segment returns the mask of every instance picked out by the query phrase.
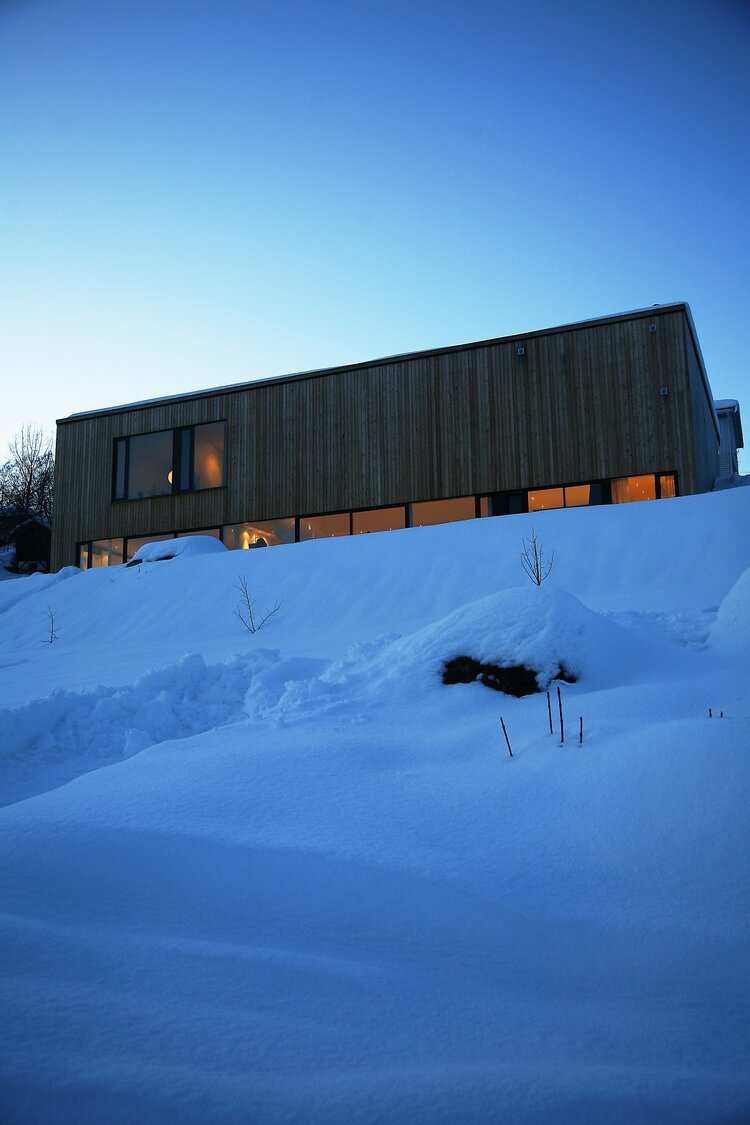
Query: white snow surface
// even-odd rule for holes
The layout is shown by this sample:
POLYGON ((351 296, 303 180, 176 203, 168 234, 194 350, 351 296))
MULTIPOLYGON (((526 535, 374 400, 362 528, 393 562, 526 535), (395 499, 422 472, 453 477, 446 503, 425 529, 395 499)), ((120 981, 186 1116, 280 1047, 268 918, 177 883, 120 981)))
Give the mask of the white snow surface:
POLYGON ((486 520, 235 553, 204 537, 146 546, 139 566, 39 575, 0 584, 1 977, 0 1118, 3 1122, 527 1122, 730 1122, 750 1118, 748 900, 750 741, 750 490, 734 489, 699 497, 486 520), (545 691, 516 700, 476 684, 445 686, 442 665, 454 656, 531 667, 552 701, 553 735, 545 691), (532 528, 556 562, 542 588, 528 583, 518 556, 532 528), (252 635, 236 616, 245 578, 259 616, 281 602, 262 630, 252 635), (551 680, 561 664, 578 678, 571 684, 551 680), (561 745, 557 687, 566 723, 561 745))
POLYGON ((127 565, 131 566, 147 562, 162 561, 167 561, 177 557, 183 558, 223 552, 227 549, 224 544, 213 536, 184 536, 143 544, 133 556, 127 565))

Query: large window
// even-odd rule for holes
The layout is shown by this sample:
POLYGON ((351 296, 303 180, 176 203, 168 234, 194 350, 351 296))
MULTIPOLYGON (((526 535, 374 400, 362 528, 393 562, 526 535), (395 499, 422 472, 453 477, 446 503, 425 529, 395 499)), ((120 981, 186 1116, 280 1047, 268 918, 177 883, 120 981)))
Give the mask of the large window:
POLYGON ((672 498, 676 496, 676 479, 673 473, 665 474, 651 474, 613 479, 611 484, 612 490, 612 503, 620 503, 661 498, 672 498))
POLYGON ((126 493, 116 495, 118 499, 131 499, 167 495, 172 492, 173 467, 173 431, 162 431, 155 433, 134 436, 117 442, 116 459, 116 479, 118 483, 124 482, 126 493))
POLYGON ((410 517, 411 526, 425 526, 466 520, 475 518, 476 512, 476 502, 474 496, 467 496, 454 499, 411 503, 410 509, 410 517))
POLYGON ((230 549, 244 549, 293 543, 295 539, 295 518, 286 518, 250 523, 244 523, 224 526, 222 533, 223 542, 230 549))
POLYGON ((564 491, 562 487, 557 487, 530 491, 528 493, 528 509, 530 512, 542 510, 560 508, 564 506, 564 491))
POLYGON ((659 486, 660 498, 672 498, 676 497, 676 483, 674 474, 659 474, 659 486))
POLYGON ((598 483, 577 485, 533 490, 528 492, 528 512, 566 507, 586 506, 601 502, 598 498, 598 483))
POLYGON ((614 504, 645 500, 652 500, 656 498, 656 488, 654 474, 612 479, 612 500, 614 504))
POLYGON ((352 512, 352 534, 363 534, 387 530, 402 529, 406 527, 406 511, 404 506, 382 508, 352 512))
POLYGON ((300 517, 299 526, 299 535, 300 541, 329 537, 345 536, 350 534, 350 514, 347 512, 338 514, 306 516, 300 517))
POLYGON ((124 563, 123 539, 104 539, 79 544, 78 564, 81 569, 96 568, 104 566, 116 565, 124 563))
POLYGON ((182 485, 196 490, 219 487, 223 484, 224 456, 224 441, 225 423, 215 422, 192 427, 193 443, 192 474, 189 485, 182 485))
POLYGON ((136 499, 167 495, 178 492, 208 489, 222 486, 224 478, 225 423, 221 421, 117 439, 115 445, 113 496, 115 500, 136 499))
POLYGON ((214 528, 185 531, 179 531, 175 533, 175 537, 210 537, 219 540, 221 539, 221 535, 220 528, 216 527, 214 528))
POLYGON ((139 549, 146 544, 164 541, 175 538, 171 532, 166 534, 162 534, 134 537, 128 537, 126 541, 126 561, 130 561, 139 549))

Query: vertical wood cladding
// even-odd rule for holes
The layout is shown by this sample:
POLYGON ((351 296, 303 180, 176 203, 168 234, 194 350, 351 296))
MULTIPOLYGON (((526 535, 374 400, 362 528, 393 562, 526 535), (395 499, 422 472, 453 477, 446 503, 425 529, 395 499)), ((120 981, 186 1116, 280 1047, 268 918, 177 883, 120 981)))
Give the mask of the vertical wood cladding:
POLYGON ((555 330, 409 356, 62 420, 58 427, 53 566, 73 563, 77 541, 209 527, 221 524, 566 483, 658 471, 677 471, 682 493, 708 487, 715 453, 706 387, 702 383, 685 306, 677 305, 555 330), (223 419, 227 422, 225 488, 115 503, 111 499, 113 445, 115 438, 223 419))

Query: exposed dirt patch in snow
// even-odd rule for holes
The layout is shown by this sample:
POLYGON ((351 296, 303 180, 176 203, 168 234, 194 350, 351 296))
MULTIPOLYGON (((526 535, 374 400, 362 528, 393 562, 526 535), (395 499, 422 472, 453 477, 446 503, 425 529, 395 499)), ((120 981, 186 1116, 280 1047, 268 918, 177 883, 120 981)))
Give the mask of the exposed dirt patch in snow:
MULTIPOLYGON (((446 662, 443 673, 443 684, 450 685, 460 683, 466 684, 477 681, 487 687, 502 693, 519 698, 543 691, 549 681, 545 678, 544 684, 540 684, 537 671, 524 665, 516 665, 504 666, 486 662, 480 662, 469 656, 458 656, 446 662)), ((568 683, 575 683, 577 678, 561 667, 552 679, 560 679, 568 683)))

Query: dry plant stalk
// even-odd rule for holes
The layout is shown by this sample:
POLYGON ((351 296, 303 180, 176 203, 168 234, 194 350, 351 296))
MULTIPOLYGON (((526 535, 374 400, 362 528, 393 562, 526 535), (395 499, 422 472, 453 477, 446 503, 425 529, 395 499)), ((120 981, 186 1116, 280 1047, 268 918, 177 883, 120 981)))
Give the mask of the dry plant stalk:
POLYGON ((542 582, 548 577, 551 571, 554 559, 554 550, 549 560, 545 565, 542 545, 538 542, 533 526, 530 539, 523 539, 524 548, 520 556, 523 568, 534 584, 541 586, 542 582))
POLYGON ((239 584, 234 587, 241 593, 241 598, 236 607, 235 613, 246 629, 252 634, 260 630, 267 621, 280 609, 281 604, 278 600, 260 619, 256 617, 254 606, 245 577, 239 576, 239 584))

